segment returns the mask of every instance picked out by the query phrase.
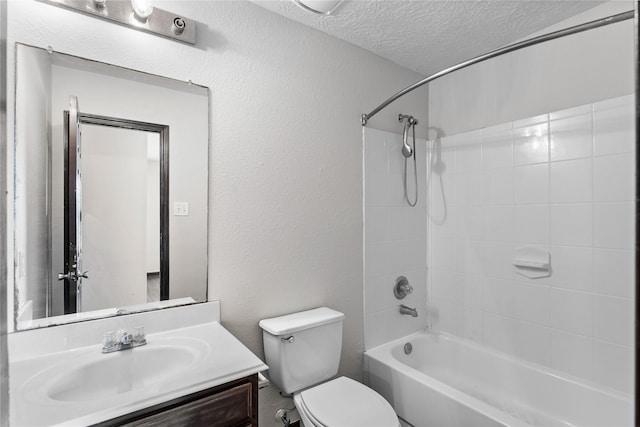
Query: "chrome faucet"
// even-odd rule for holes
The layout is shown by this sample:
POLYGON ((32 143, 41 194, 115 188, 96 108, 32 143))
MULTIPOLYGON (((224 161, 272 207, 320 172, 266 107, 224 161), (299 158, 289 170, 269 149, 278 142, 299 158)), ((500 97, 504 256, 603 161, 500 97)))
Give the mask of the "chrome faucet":
POLYGON ((103 341, 102 353, 108 353, 125 350, 144 345, 148 344, 147 343, 143 327, 136 327, 134 330, 134 334, 129 333, 123 329, 118 330, 118 332, 109 331, 104 334, 103 341))
POLYGON ((415 308, 411 308, 403 304, 401 305, 400 306, 400 313, 404 315, 410 315, 413 317, 418 317, 418 314, 416 309, 415 308))

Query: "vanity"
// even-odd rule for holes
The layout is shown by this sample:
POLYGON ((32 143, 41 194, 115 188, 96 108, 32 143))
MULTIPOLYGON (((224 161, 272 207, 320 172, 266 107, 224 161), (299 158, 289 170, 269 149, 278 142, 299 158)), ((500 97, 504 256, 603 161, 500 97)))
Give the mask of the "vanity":
POLYGON ((257 374, 268 367, 219 324, 220 302, 211 302, 167 309, 21 332, 10 335, 11 426, 88 425, 129 425, 133 426, 178 425, 257 426, 257 374), (102 354, 102 338, 104 332, 118 329, 131 330, 140 325, 145 326, 147 345, 102 354))

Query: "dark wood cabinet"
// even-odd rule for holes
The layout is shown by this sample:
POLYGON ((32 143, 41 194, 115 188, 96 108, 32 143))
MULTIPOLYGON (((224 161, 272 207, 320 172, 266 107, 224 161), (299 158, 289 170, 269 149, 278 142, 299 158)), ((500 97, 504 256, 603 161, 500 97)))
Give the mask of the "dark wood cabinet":
POLYGON ((96 425, 103 427, 112 426, 142 427, 159 426, 208 426, 223 427, 258 426, 258 400, 257 374, 189 395, 104 422, 96 425))

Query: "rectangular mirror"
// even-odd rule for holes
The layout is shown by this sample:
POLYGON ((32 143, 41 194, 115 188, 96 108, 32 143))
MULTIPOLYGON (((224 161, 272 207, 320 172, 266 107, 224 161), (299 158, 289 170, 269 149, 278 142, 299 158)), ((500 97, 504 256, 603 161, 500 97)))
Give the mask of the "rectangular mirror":
POLYGON ((24 45, 16 44, 15 183, 15 240, 14 327, 18 330, 206 301, 207 297, 207 238, 209 91, 204 87, 24 45))

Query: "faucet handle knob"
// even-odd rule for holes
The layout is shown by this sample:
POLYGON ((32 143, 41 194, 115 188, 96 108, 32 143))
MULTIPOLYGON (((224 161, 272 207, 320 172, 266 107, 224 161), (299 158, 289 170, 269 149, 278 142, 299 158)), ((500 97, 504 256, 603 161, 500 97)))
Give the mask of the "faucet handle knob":
POLYGON ((103 338, 103 348, 107 348, 112 347, 116 344, 116 335, 114 331, 108 331, 104 333, 103 338))
POLYGON ((143 342, 146 341, 144 326, 136 326, 138 327, 134 327, 133 336, 133 341, 137 343, 143 342))
POLYGON ((413 290, 413 288, 409 283, 407 278, 403 276, 399 276, 396 280, 393 290, 394 294, 397 299, 402 299, 406 297, 406 295, 411 294, 413 290))

